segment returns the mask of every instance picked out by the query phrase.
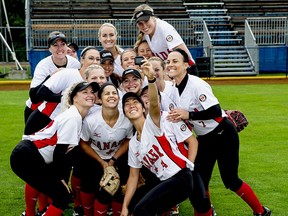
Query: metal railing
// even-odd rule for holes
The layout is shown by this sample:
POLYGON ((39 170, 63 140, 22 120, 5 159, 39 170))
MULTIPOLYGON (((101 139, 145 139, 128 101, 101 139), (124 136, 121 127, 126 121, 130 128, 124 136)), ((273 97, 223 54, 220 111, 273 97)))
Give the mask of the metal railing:
POLYGON ((287 17, 261 17, 257 18, 247 18, 245 22, 246 23, 250 26, 251 30, 253 33, 257 44, 260 45, 283 45, 287 44, 288 28, 288 24, 287 17))
MULTIPOLYGON (((113 24, 116 28, 118 32, 118 44, 123 47, 132 47, 136 41, 138 35, 138 31, 135 25, 128 19, 93 19, 89 20, 85 19, 73 19, 51 20, 41 20, 33 19, 29 27, 31 30, 27 32, 31 35, 28 35, 29 44, 27 42, 28 50, 33 49, 43 49, 47 48, 47 37, 51 31, 59 30, 65 34, 68 40, 68 41, 77 43, 79 47, 91 46, 102 47, 98 39, 98 30, 102 24, 108 22, 113 24)), ((202 45, 202 34, 197 34, 197 32, 203 32, 203 24, 201 19, 191 19, 164 19, 169 23, 175 27, 175 28, 182 37, 184 41, 188 47, 193 47, 202 45)))
POLYGON ((254 34, 248 22, 248 20, 245 20, 245 47, 246 49, 252 64, 254 68, 256 74, 259 74, 259 51, 258 46, 256 40, 254 36, 254 34))

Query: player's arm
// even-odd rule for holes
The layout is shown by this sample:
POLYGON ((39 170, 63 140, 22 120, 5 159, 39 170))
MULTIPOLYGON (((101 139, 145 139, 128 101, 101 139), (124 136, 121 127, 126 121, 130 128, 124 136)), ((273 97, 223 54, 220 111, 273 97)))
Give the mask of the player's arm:
POLYGON ((59 103, 61 102, 61 99, 62 95, 58 93, 53 93, 47 86, 43 85, 42 85, 37 92, 37 97, 42 99, 43 100, 50 102, 54 102, 59 103))
POLYGON ((160 117, 161 119, 160 112, 160 106, 157 86, 156 83, 156 79, 154 76, 154 72, 151 63, 146 60, 142 66, 141 67, 142 70, 145 75, 148 79, 148 85, 149 105, 149 114, 152 120, 156 126, 160 127, 160 117))
POLYGON ((217 105, 214 105, 205 110, 194 112, 196 111, 187 112, 189 111, 180 108, 176 108, 169 112, 169 116, 168 114, 167 119, 169 121, 175 122, 178 122, 182 120, 189 120, 187 119, 194 120, 205 120, 214 119, 222 116, 222 112, 221 108, 219 104, 215 104, 217 105))
POLYGON ((127 152, 129 147, 129 143, 130 139, 125 138, 120 145, 119 149, 117 151, 113 156, 113 160, 112 158, 109 162, 109 165, 114 165, 115 161, 116 163, 117 159, 127 152), (116 158, 116 161, 115 160, 116 158))
POLYGON ((137 188, 139 176, 140 174, 140 170, 141 169, 137 168, 130 167, 129 177, 127 181, 127 186, 124 198, 121 214, 121 216, 127 216, 129 213, 128 207, 131 200, 137 188))
POLYGON ((29 92, 29 96, 33 104, 34 102, 35 104, 38 103, 42 101, 42 99, 37 96, 37 93, 40 88, 44 82, 50 78, 50 74, 49 76, 47 76, 45 80, 42 83, 35 87, 30 88, 29 92))
POLYGON ((85 153, 90 157, 95 160, 99 162, 103 168, 103 169, 108 166, 108 163, 99 156, 97 152, 95 152, 93 148, 91 146, 91 142, 89 141, 85 141, 81 139, 80 138, 80 143, 79 141, 80 146, 85 153))
POLYGON ((197 156, 198 147, 198 143, 197 139, 193 136, 191 136, 185 140, 185 142, 188 146, 188 158, 190 161, 194 163, 195 162, 196 154, 197 156))

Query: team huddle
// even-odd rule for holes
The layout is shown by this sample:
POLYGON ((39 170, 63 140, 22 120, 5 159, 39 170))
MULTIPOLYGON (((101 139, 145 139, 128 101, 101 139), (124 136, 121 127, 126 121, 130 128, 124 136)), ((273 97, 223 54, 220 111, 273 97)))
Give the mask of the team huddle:
POLYGON ((57 31, 51 32, 48 37, 48 47, 51 55, 41 60, 36 66, 24 112, 25 127, 22 139, 12 152, 10 159, 11 167, 15 174, 25 181, 25 211, 20 215, 25 216, 46 215, 44 216, 60 216, 73 203, 73 216, 96 216, 107 215, 132 216, 179 215, 179 204, 189 198, 195 216, 216 216, 215 209, 210 202, 209 185, 215 163, 217 162, 222 180, 226 188, 234 192, 249 205, 254 216, 271 216, 271 210, 263 206, 250 186, 238 177, 239 153, 239 129, 220 105, 209 84, 197 76, 197 68, 189 50, 173 26, 155 16, 152 8, 144 3, 135 9, 133 18, 140 33, 133 48, 123 49, 117 45, 117 29, 110 23, 105 23, 99 28, 98 38, 103 48, 100 52, 96 47, 90 46, 83 48, 78 59, 77 52, 80 48, 74 43, 68 43, 64 33, 57 31))

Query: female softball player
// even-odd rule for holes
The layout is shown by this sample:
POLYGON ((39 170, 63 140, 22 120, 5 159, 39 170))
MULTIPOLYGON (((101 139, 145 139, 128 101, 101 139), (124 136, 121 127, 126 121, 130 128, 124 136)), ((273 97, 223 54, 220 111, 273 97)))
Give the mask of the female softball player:
POLYGON ((60 113, 60 103, 62 95, 65 89, 75 82, 84 81, 85 79, 85 70, 89 65, 96 64, 100 64, 100 55, 98 50, 94 47, 88 47, 84 48, 81 54, 81 69, 64 69, 59 72, 55 74, 42 84, 37 93, 37 97, 42 99, 43 101, 38 107, 30 116, 27 121, 24 132, 27 135, 31 134, 43 128, 60 113))
POLYGON ((98 92, 98 98, 100 99, 102 106, 94 112, 89 114, 84 120, 81 138, 80 145, 83 150, 89 157, 83 158, 83 162, 82 171, 83 175, 81 181, 81 198, 84 210, 84 214, 87 216, 92 216, 94 211, 94 216, 106 215, 110 203, 113 211, 113 215, 120 215, 123 199, 121 188, 121 186, 113 197, 104 190, 100 190, 99 183, 103 174, 103 169, 109 166, 113 166, 117 167, 120 178, 120 185, 125 185, 128 177, 129 169, 127 162, 127 157, 128 143, 133 134, 132 125, 130 122, 119 109, 118 104, 120 100, 117 87, 108 82, 103 84, 98 92))
POLYGON ((189 56, 191 66, 195 64, 195 62, 192 57, 187 47, 179 34, 174 27, 165 21, 159 19, 155 17, 153 8, 146 4, 142 4, 135 8, 132 19, 134 19, 138 28, 140 32, 138 36, 138 41, 146 40, 148 44, 154 55, 159 57, 164 60, 166 60, 170 51, 174 49, 179 48, 185 50, 189 56))
POLYGON ((31 81, 29 93, 30 98, 26 102, 26 107, 24 113, 25 124, 30 114, 38 107, 36 106, 43 101, 37 97, 37 92, 43 82, 49 78, 52 74, 63 68, 71 68, 78 69, 80 68, 80 64, 78 60, 68 55, 67 54, 67 43, 65 35, 62 32, 56 31, 49 33, 48 40, 48 47, 51 55, 41 60, 37 65, 35 69, 32 81, 31 81))
POLYGON ((72 150, 79 142, 82 125, 82 120, 94 104, 95 97, 93 92, 97 92, 99 87, 97 83, 91 83, 82 82, 75 84, 68 90, 64 96, 66 103, 69 108, 59 115, 46 127, 32 135, 24 135, 22 141, 13 149, 10 159, 11 169, 22 179, 34 188, 51 198, 52 202, 45 214, 47 216, 61 216, 63 212, 68 206, 71 200, 71 192, 68 186, 70 160, 69 157, 72 150))
POLYGON ((118 46, 117 43, 117 39, 118 33, 116 28, 113 24, 109 23, 104 23, 99 29, 98 34, 98 38, 104 50, 110 51, 112 53, 114 61, 114 68, 113 73, 114 73, 121 78, 123 71, 123 69, 121 65, 120 56, 123 51, 123 49, 118 46))
POLYGON ((141 67, 148 79, 149 83, 148 91, 150 100, 149 103, 149 113, 145 119, 145 107, 140 97, 136 94, 132 92, 127 93, 123 96, 122 105, 124 113, 132 123, 136 130, 136 134, 132 138, 129 143, 129 148, 128 163, 130 167, 130 171, 121 215, 126 216, 129 214, 129 204, 133 197, 137 188, 140 169, 144 165, 162 181, 149 192, 138 202, 133 210, 132 214, 147 216, 165 212, 169 210, 172 206, 177 204, 189 197, 193 190, 193 177, 191 172, 194 168, 193 160, 196 154, 197 145, 197 141, 184 123, 181 123, 182 132, 178 135, 189 144, 188 153, 188 158, 183 155, 179 150, 178 146, 171 128, 173 124, 163 121, 165 116, 161 115, 156 84, 152 67, 149 62, 145 62, 141 67))
POLYGON ((187 74, 186 69, 188 67, 189 57, 185 51, 180 49, 176 49, 169 54, 166 65, 168 75, 174 80, 176 84, 173 88, 172 100, 174 101, 178 108, 173 109, 168 116, 168 120, 175 122, 186 119, 193 128, 197 136, 199 144, 198 152, 195 164, 199 165, 199 172, 203 180, 207 192, 214 165, 217 161, 222 180, 226 188, 230 189, 238 195, 250 206, 253 211, 254 215, 261 216, 267 216, 271 215, 271 211, 267 208, 263 207, 255 194, 248 184, 242 181, 238 176, 239 154, 239 139, 237 131, 235 127, 227 117, 221 108, 218 100, 214 95, 211 88, 208 83, 197 77, 187 74))

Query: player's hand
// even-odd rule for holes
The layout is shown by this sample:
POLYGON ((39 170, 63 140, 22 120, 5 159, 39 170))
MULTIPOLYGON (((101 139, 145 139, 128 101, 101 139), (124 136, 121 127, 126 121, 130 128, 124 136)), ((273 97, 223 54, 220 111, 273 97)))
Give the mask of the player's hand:
POLYGON ((120 216, 128 216, 129 214, 129 212, 127 208, 123 206, 122 209, 120 216))
POLYGON ((172 122, 174 123, 178 122, 182 120, 188 120, 189 118, 189 112, 183 109, 177 108, 174 109, 168 113, 167 120, 172 122))
POLYGON ((152 80, 154 78, 155 74, 151 63, 145 59, 141 62, 145 62, 141 65, 141 69, 145 76, 147 76, 148 80, 152 80))

